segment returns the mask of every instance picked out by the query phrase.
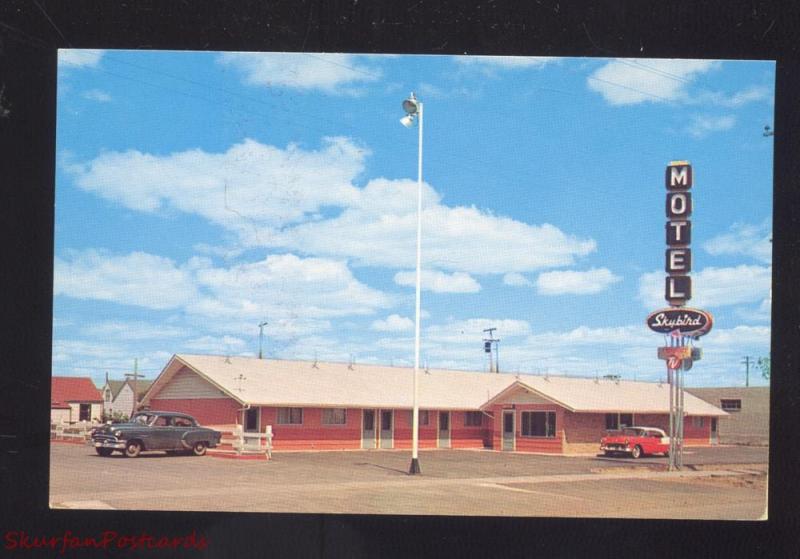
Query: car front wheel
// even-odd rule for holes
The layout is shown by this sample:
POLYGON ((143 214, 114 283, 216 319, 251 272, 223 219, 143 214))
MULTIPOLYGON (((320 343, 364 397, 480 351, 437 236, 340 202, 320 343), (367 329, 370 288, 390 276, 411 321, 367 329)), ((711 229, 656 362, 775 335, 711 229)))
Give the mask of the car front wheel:
POLYGON ((642 451, 641 447, 637 445, 632 449, 631 454, 631 455, 633 459, 637 459, 641 457, 642 453, 642 451))
POLYGON ((104 457, 108 457, 112 454, 113 450, 109 448, 95 448, 96 453, 100 456, 104 457))
POLYGON ((205 442, 198 442, 194 444, 192 451, 195 456, 202 456, 206 454, 207 446, 205 442))
POLYGON ((140 455, 141 449, 141 444, 137 441, 132 441, 126 445, 124 453, 126 457, 134 458, 140 455))

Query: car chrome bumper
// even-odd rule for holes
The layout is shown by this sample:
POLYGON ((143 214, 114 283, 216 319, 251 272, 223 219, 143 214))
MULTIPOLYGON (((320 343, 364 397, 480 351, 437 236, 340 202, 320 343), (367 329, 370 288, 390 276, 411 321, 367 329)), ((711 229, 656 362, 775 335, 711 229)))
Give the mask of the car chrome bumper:
POLYGON ((97 448, 107 448, 121 450, 125 449, 125 441, 112 442, 114 441, 93 441, 93 446, 97 448))
POLYGON ((631 448, 630 447, 626 447, 606 446, 604 445, 600 447, 601 452, 602 451, 627 452, 631 452, 631 448))

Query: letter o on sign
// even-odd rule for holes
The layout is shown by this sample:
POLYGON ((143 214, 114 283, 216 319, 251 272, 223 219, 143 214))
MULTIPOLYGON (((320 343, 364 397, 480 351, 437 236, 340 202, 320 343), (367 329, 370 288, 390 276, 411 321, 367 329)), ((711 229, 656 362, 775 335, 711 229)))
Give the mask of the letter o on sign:
POLYGON ((689 217, 692 212, 691 194, 687 192, 678 192, 674 193, 669 193, 667 196, 666 212, 668 218, 682 218, 689 217))

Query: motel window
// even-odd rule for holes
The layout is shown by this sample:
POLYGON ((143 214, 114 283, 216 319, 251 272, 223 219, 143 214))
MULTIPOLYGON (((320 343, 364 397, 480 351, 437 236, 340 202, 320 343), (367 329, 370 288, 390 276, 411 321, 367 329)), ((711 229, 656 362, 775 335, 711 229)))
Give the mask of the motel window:
POLYGON ((621 413, 619 421, 621 427, 628 427, 633 426, 634 422, 633 421, 633 414, 625 413, 621 413))
MULTIPOLYGON (((425 426, 429 425, 429 410, 419 410, 419 426, 425 426)), ((413 424, 413 410, 410 410, 408 417, 408 424, 411 425, 413 424)))
POLYGON ((346 409, 342 408, 333 408, 331 409, 323 409, 322 414, 322 425, 342 425, 346 424, 346 409))
POLYGON ((605 413, 606 430, 619 430, 619 417, 617 413, 605 413))
POLYGON ((303 423, 303 408, 278 408, 277 423, 280 424, 296 424, 298 425, 303 423))
POLYGON ((521 412, 522 426, 522 435, 532 437, 555 437, 555 428, 556 416, 555 412, 521 412))
POLYGON ((470 426, 474 427, 482 425, 482 418, 483 414, 480 412, 471 411, 465 413, 465 426, 470 426))
POLYGON ((721 399, 721 406, 722 410, 727 411, 737 411, 735 412, 741 411, 741 399, 721 399))
POLYGON ((699 417, 693 416, 692 419, 692 423, 693 427, 695 427, 700 428, 704 426, 704 417, 699 417))

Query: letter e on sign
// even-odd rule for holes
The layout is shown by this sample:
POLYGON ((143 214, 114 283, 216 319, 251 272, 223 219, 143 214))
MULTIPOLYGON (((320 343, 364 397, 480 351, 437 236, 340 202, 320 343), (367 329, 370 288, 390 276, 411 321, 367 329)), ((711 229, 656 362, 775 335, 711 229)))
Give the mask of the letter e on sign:
POLYGON ((665 271, 670 274, 679 274, 691 272, 691 250, 687 248, 671 248, 666 250, 666 262, 665 271))
POLYGON ((666 186, 668 190, 687 190, 693 186, 693 175, 691 165, 687 164, 669 165, 666 170, 666 186))

